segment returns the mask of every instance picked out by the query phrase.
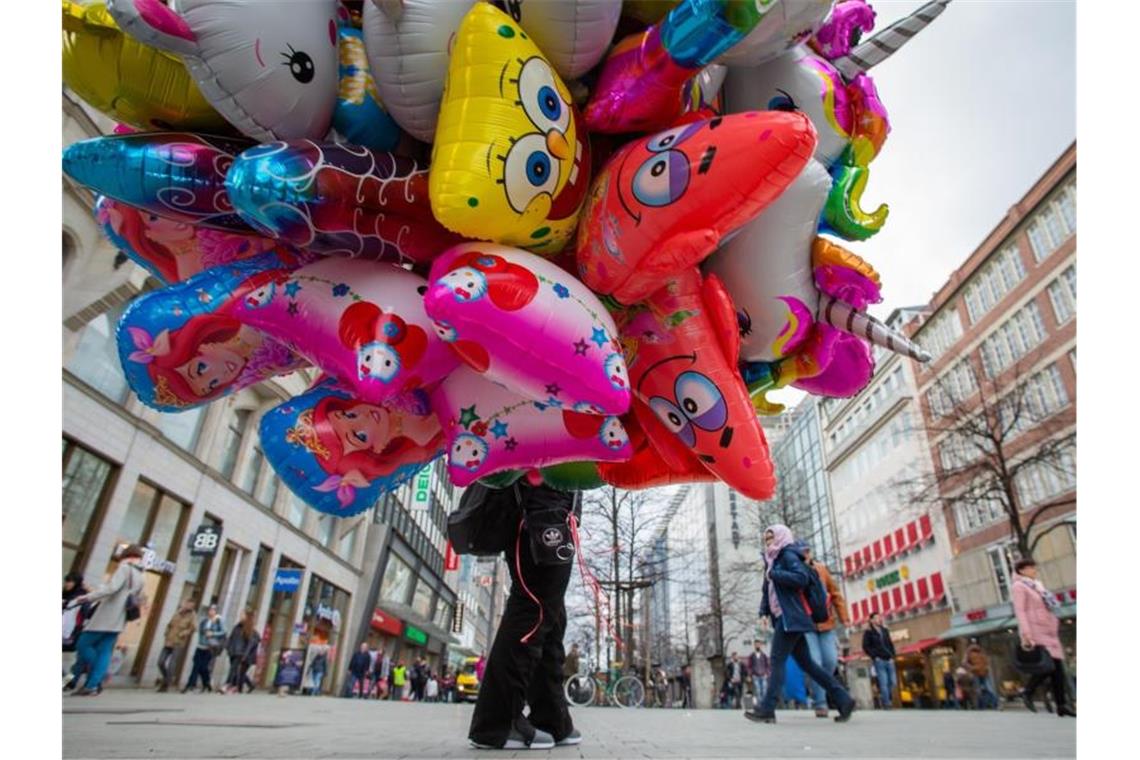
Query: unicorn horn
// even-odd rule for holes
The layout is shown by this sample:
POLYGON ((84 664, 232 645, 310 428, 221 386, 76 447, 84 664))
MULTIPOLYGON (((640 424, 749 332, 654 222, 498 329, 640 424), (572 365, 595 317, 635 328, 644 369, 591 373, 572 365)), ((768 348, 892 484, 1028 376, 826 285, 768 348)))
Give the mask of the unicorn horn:
POLYGON ((905 336, 869 314, 857 310, 833 297, 830 297, 820 303, 817 313, 818 319, 837 329, 885 348, 895 353, 906 355, 922 363, 926 363, 932 360, 931 354, 905 336))
POLYGON ((846 55, 830 61, 849 81, 888 58, 944 11, 951 0, 931 0, 913 13, 897 21, 858 45, 846 55))

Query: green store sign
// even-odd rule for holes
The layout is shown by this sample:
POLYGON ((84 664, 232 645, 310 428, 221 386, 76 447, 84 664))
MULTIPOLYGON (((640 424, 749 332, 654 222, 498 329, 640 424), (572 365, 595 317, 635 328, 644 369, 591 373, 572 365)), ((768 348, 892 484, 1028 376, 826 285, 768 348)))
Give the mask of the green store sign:
POLYGON ((897 584, 900 580, 900 573, 897 569, 876 579, 875 583, 876 589, 882 589, 897 584))
POLYGON ((423 631, 409 624, 405 624, 404 636, 407 640, 425 647, 429 636, 423 631))

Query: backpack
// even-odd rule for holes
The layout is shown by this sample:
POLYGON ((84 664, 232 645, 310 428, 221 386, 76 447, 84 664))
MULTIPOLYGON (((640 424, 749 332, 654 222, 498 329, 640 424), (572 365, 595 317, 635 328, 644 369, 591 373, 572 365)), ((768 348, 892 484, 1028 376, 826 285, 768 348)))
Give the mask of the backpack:
POLYGON ((494 489, 477 482, 466 488, 456 509, 448 516, 447 533, 453 549, 458 555, 496 556, 509 548, 517 534, 519 514, 522 502, 522 494, 517 483, 508 488, 494 489))
POLYGON ((805 605, 809 612, 813 623, 820 624, 826 622, 830 615, 830 597, 818 573, 812 565, 805 562, 809 580, 807 585, 801 592, 805 605))

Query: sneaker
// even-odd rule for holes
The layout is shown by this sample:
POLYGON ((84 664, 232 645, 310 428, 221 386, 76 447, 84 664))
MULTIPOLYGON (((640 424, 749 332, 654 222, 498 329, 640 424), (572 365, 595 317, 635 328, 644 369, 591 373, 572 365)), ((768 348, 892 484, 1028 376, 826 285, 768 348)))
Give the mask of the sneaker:
POLYGON ((754 722, 767 723, 776 724, 776 717, 775 713, 762 713, 752 710, 744 711, 744 716, 748 719, 754 722))
POLYGON ((816 718, 822 718, 826 719, 829 715, 828 709, 824 708, 816 708, 814 712, 816 718))
POLYGON ((568 735, 556 741, 556 746, 572 746, 580 744, 582 741, 582 735, 577 729, 573 729, 568 735))
POLYGON ((833 719, 837 722, 847 722, 850 718, 856 707, 855 700, 849 697, 839 708, 839 715, 833 719))
MULTIPOLYGON (((530 729, 533 733, 529 739, 517 726, 517 722, 512 726, 506 741, 501 745, 497 746, 478 742, 473 739, 469 739, 470 746, 477 749, 503 749, 524 750, 528 749, 537 750, 551 749, 555 747, 555 741, 549 733, 535 729, 530 729)), ((524 727, 530 728, 528 724, 524 727)))

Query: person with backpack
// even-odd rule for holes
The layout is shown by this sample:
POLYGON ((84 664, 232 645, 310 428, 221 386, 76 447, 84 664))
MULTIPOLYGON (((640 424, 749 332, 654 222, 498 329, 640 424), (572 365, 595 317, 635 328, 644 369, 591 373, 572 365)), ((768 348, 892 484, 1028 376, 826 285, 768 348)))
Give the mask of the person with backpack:
POLYGON ((215 605, 210 605, 204 618, 199 622, 197 646, 193 656, 193 668, 187 683, 181 691, 185 693, 197 687, 198 681, 202 680, 202 692, 211 692, 211 673, 215 657, 224 650, 226 635, 223 622, 215 605))
POLYGON ((109 667, 118 637, 128 622, 138 619, 141 615, 141 607, 145 604, 143 571, 141 567, 144 549, 136 544, 130 544, 121 550, 119 564, 108 583, 96 590, 73 599, 71 604, 99 603, 77 642, 80 660, 89 667, 83 687, 72 692, 72 696, 92 696, 101 693, 103 680, 109 667))
POLYGON ((240 621, 231 632, 226 644, 226 651, 229 657, 229 671, 224 686, 218 690, 222 693, 240 693, 247 684, 253 692, 253 686, 247 675, 248 667, 255 662, 260 638, 256 630, 252 614, 247 610, 240 621))
POLYGON ((771 674, 765 695, 759 707, 745 712, 747 718, 756 722, 776 723, 775 704, 784 685, 787 660, 791 656, 799 667, 824 688, 827 695, 833 699, 840 710, 835 722, 847 722, 855 708, 855 701, 831 673, 826 672, 812 661, 805 634, 815 632, 817 624, 826 621, 828 615, 826 591, 818 574, 806 563, 790 529, 777 523, 764 531, 766 571, 762 592, 760 615, 770 619, 773 633, 771 642, 770 661, 771 674))
POLYGON ((883 622, 881 613, 875 612, 869 617, 869 625, 862 638, 863 652, 871 658, 879 689, 879 701, 881 709, 887 710, 892 708, 894 687, 897 682, 895 662, 896 653, 889 631, 883 622))
POLYGON ((74 689, 84 671, 75 667, 80 661, 77 654, 77 643, 85 624, 93 612, 93 606, 74 604, 75 600, 89 592, 83 581, 83 574, 76 572, 70 572, 65 576, 62 592, 62 652, 72 655, 70 665, 67 657, 64 658, 64 672, 68 673, 64 688, 65 692, 74 689))
MULTIPOLYGON (((845 627, 850 625, 850 619, 843 594, 826 565, 813 558, 811 548, 803 544, 802 552, 806 562, 819 576, 827 596, 827 619, 816 624, 816 630, 805 634, 812 660, 829 674, 834 674, 838 665, 839 647, 837 632, 837 623, 842 623, 845 627)), ((817 718, 828 718, 828 705, 824 687, 813 679, 811 685, 813 707, 817 718)))

